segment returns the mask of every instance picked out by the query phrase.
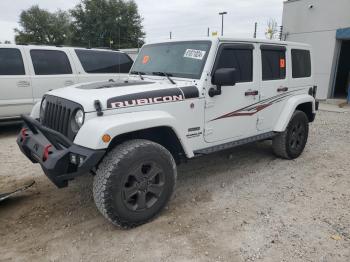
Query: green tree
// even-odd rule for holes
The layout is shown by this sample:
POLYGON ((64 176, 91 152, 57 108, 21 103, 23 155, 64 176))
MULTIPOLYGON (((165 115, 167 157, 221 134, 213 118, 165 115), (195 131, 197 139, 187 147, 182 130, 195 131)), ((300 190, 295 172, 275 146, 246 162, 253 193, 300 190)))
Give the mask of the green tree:
POLYGON ((119 0, 81 0, 83 1, 70 11, 73 18, 73 36, 72 40, 74 45, 94 47, 110 47, 117 48, 138 47, 144 43, 143 39, 145 35, 142 25, 142 19, 138 12, 138 8, 136 4, 133 0, 129 1, 119 0))
POLYGON ((32 43, 50 45, 56 45, 69 44, 71 36, 71 23, 69 13, 59 10, 57 12, 51 13, 45 9, 41 9, 36 5, 24 11, 23 10, 20 16, 20 28, 15 28, 15 42, 23 44, 32 43))

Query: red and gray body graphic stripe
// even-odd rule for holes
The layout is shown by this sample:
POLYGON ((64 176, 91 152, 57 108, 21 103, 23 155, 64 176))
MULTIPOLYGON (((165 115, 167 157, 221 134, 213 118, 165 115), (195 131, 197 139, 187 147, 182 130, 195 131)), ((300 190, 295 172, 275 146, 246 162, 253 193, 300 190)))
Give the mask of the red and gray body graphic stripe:
POLYGON ((218 117, 211 120, 209 121, 213 121, 225 118, 240 116, 251 116, 267 108, 273 104, 277 103, 281 101, 290 96, 294 95, 293 93, 304 89, 297 89, 299 90, 295 90, 278 95, 261 101, 248 106, 228 113, 218 117))

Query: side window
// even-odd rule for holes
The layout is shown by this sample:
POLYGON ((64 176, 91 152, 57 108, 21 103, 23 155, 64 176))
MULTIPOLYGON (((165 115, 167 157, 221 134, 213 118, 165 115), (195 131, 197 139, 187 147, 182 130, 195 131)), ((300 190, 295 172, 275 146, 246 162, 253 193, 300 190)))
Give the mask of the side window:
POLYGON ((0 75, 25 75, 25 72, 24 65, 21 53, 19 49, 11 48, 0 48, 0 75))
POLYGON ((306 50, 297 49, 293 49, 291 50, 292 58, 292 77, 295 78, 301 78, 310 77, 311 75, 311 64, 310 51, 306 50))
POLYGON ((69 61, 67 55, 63 51, 53 50, 31 50, 30 53, 34 68, 35 74, 38 75, 55 75, 68 74, 72 74, 72 69, 69 61))
POLYGON ((265 45, 261 46, 262 68, 262 79, 263 81, 272 80, 285 79, 286 75, 286 56, 285 54, 286 52, 284 47, 274 46, 263 46, 265 45))
POLYGON ((252 48, 246 48, 248 49, 226 46, 221 50, 219 59, 216 65, 215 70, 222 68, 235 68, 237 77, 236 81, 237 83, 242 82, 253 82, 253 52, 252 48))
POLYGON ((80 49, 76 49, 75 51, 86 73, 129 73, 131 67, 133 63, 132 59, 127 55, 123 53, 114 52, 106 51, 86 50, 80 49))

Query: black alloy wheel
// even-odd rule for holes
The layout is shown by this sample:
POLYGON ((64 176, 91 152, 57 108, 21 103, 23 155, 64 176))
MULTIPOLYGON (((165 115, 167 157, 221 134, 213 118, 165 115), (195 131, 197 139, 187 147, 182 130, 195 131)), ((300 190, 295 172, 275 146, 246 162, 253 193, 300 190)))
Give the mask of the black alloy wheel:
POLYGON ((152 162, 142 162, 127 175, 123 188, 123 202, 129 209, 133 211, 137 211, 151 208, 157 201, 161 195, 164 189, 165 179, 164 175, 164 171, 156 163, 152 162))

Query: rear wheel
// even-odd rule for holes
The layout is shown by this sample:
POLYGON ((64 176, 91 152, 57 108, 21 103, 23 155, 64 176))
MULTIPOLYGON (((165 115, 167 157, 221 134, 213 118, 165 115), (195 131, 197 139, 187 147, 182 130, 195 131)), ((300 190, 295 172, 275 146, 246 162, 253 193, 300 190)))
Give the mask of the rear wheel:
POLYGON ((293 115, 285 131, 277 135, 273 140, 273 150, 276 155, 283 158, 288 159, 294 159, 301 155, 305 147, 308 138, 309 124, 308 118, 304 112, 296 110, 293 115))
POLYGON ((146 140, 132 140, 124 143, 113 149, 105 158, 100 165, 94 178, 94 185, 93 190, 95 203, 100 212, 109 220, 114 224, 126 228, 130 228, 145 223, 155 217, 165 206, 168 202, 174 190, 176 179, 176 165, 171 153, 159 144, 146 140))

